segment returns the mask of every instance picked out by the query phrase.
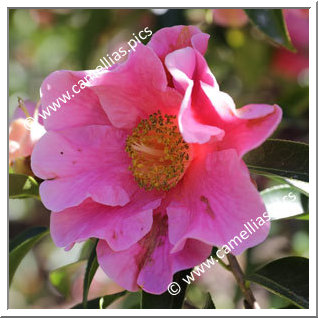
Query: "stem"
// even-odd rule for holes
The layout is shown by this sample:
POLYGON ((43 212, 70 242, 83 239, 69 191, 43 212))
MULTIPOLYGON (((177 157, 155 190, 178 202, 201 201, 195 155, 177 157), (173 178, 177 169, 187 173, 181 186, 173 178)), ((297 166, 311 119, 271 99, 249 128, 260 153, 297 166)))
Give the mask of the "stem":
POLYGON ((229 271, 232 271, 230 266, 226 264, 220 259, 218 258, 217 260, 220 265, 225 269, 229 271))
POLYGON ((231 270, 243 294, 245 299, 244 302, 245 308, 250 309, 259 309, 260 307, 255 298, 253 294, 251 289, 248 287, 244 278, 244 274, 235 256, 231 254, 227 254, 227 256, 231 270))
POLYGON ((18 104, 19 106, 22 110, 28 119, 29 116, 30 118, 31 116, 28 111, 26 107, 22 98, 18 97, 18 104))

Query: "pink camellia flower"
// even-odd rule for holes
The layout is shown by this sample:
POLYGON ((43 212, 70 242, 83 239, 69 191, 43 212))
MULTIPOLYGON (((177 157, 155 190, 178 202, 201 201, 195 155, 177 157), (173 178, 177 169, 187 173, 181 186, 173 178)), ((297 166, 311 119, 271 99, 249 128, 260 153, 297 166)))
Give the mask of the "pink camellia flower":
MULTIPOLYGON (((33 123, 29 123, 29 128, 25 121, 26 119, 26 115, 20 107, 18 106, 13 115, 13 117, 9 127, 9 164, 12 165, 19 160, 30 156, 34 147, 35 143, 42 137, 46 130, 36 118, 33 123)), ((35 103, 28 101, 24 101, 25 108, 28 113, 34 115, 36 107, 35 103)), ((21 171, 14 171, 17 172, 23 172, 21 171)))
MULTIPOLYGON (((249 172, 241 158, 245 153, 258 146, 271 135, 281 120, 282 112, 277 105, 251 104, 237 110, 230 96, 221 91, 203 56, 207 47, 208 36, 194 26, 174 26, 156 32, 147 46, 140 44, 125 62, 108 71, 101 71, 100 76, 90 81, 81 93, 44 121, 47 132, 37 144, 32 155, 32 169, 37 176, 45 180, 40 186, 40 195, 46 207, 51 210, 51 234, 56 246, 67 247, 91 237, 99 238, 97 253, 99 264, 109 277, 128 290, 135 291, 141 288, 148 292, 157 294, 164 293, 175 272, 195 266, 207 258, 213 245, 221 247, 244 229, 244 223, 253 219, 256 223, 266 210, 257 190, 251 181, 249 172)), ((57 71, 47 77, 41 87, 42 105, 48 105, 75 83, 92 72, 57 71)), ((267 222, 249 238, 238 245, 231 253, 238 254, 264 240, 268 234, 269 226, 267 222)))

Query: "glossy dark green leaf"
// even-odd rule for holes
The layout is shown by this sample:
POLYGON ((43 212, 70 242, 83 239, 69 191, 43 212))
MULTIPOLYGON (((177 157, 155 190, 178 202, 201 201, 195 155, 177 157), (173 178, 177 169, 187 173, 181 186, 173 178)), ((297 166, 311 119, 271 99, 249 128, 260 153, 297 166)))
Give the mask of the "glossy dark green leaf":
POLYGON ((282 184, 288 185, 297 191, 303 194, 308 197, 309 197, 309 183, 307 182, 302 181, 294 179, 284 178, 272 175, 268 175, 267 177, 271 179, 276 181, 277 183, 282 184))
POLYGON ((285 178, 284 181, 292 187, 300 192, 306 196, 309 197, 309 183, 307 182, 302 181, 298 180, 285 178))
POLYGON ((215 305, 209 292, 207 295, 206 302, 204 308, 205 309, 216 309, 215 305))
POLYGON ((82 261, 75 262, 56 269, 49 273, 49 279, 51 283, 63 296, 67 298, 69 297, 73 282, 80 273, 82 269, 86 262, 86 261, 82 260, 82 261))
POLYGON ((247 276, 246 279, 257 284, 261 285, 273 293, 282 297, 288 300, 294 304, 302 308, 309 308, 309 261, 307 258, 299 257, 286 257, 274 261, 261 268, 252 274, 247 276))
POLYGON ((86 308, 89 289, 94 276, 99 266, 98 262, 97 261, 96 248, 98 241, 97 239, 93 247, 90 255, 87 262, 87 265, 84 278, 83 287, 83 298, 82 302, 83 304, 83 308, 86 308))
POLYGON ((308 201, 306 205, 306 201, 309 199, 305 195, 292 186, 285 184, 277 185, 261 191, 261 195, 263 199, 266 209, 272 220, 277 220, 285 218, 292 218, 308 214, 308 201))
MULTIPOLYGON (((181 271, 175 274, 173 278, 173 282, 176 282, 180 287, 180 292, 174 295, 172 295, 167 291, 162 294, 158 295, 152 294, 142 291, 141 308, 146 309, 178 309, 182 308, 186 291, 188 284, 181 279, 187 276, 191 272, 191 268, 187 270, 181 271)), ((178 287, 173 288, 176 290, 178 287)))
POLYGON ((244 9, 249 18, 252 23, 267 36, 271 40, 277 44, 285 47, 290 50, 295 51, 295 49, 292 44, 286 25, 283 15, 282 9, 244 9))
POLYGON ((274 175, 266 175, 267 178, 275 181, 276 183, 284 185, 288 185, 293 188, 297 191, 303 194, 308 197, 309 197, 309 183, 307 182, 302 181, 294 179, 285 178, 274 175))
POLYGON ((267 176, 270 175, 274 176, 276 175, 281 177, 299 180, 309 182, 309 146, 304 143, 275 139, 269 139, 256 149, 251 151, 244 156, 244 160, 251 172, 267 176))
POLYGON ((11 285, 13 277, 20 263, 25 256, 32 247, 39 241, 48 234, 49 234, 49 230, 45 227, 35 227, 37 228, 32 228, 25 231, 12 240, 9 245, 9 285, 11 285))
POLYGON ((32 197, 39 198, 39 186, 37 182, 33 177, 25 175, 19 174, 14 174, 10 173, 9 176, 9 198, 14 199, 20 198, 25 198, 32 197))
MULTIPOLYGON (((115 294, 103 296, 103 297, 96 298, 87 302, 86 310, 87 309, 104 309, 106 308, 117 299, 125 295, 127 291, 123 291, 115 294)), ((81 302, 70 309, 84 309, 83 305, 81 302)))

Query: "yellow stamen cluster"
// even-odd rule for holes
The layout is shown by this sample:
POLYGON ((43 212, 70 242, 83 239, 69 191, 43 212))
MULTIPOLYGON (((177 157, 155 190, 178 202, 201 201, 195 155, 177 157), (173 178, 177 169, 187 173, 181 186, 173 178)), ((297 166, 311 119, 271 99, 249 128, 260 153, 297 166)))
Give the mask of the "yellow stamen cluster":
POLYGON ((163 115, 158 111, 140 122, 126 141, 126 151, 132 160, 130 168, 139 186, 147 190, 156 189, 166 191, 175 186, 182 177, 189 162, 189 145, 183 139, 176 124, 176 116, 168 115, 163 115))

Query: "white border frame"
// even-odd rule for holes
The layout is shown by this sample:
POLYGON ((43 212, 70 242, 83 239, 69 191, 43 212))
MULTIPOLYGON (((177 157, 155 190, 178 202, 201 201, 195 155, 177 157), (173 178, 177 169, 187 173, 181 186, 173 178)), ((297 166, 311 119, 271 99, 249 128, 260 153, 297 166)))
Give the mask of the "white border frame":
MULTIPOLYGON (((316 21, 317 3, 313 1, 269 0, 265 1, 266 6, 258 5, 252 0, 241 0, 238 7, 238 1, 221 0, 223 1, 200 0, 195 2, 196 7, 204 8, 221 7, 252 8, 265 7, 279 8, 286 7, 310 8, 310 45, 309 97, 309 106, 310 174, 310 196, 309 207, 311 212, 309 226, 309 237, 310 245, 309 249, 310 261, 310 309, 256 309, 252 310, 220 309, 213 310, 203 309, 158 309, 154 310, 148 309, 111 309, 107 311, 95 309, 78 310, 60 309, 7 309, 8 294, 7 289, 7 261, 7 245, 8 231, 6 214, 2 210, 1 235, 1 248, 0 252, 2 256, 1 269, 0 275, 1 279, 0 310, 1 316, 83 316, 160 316, 164 315, 185 316, 275 316, 316 316, 316 213, 316 97, 316 21)), ((35 0, 24 1, 20 0, 6 1, 5 6, 1 6, 1 43, 7 43, 7 20, 8 8, 25 7, 26 2, 28 7, 43 7, 43 1, 35 0)), ((146 8, 150 6, 154 8, 184 8, 185 1, 160 0, 151 2, 143 1, 134 1, 135 8, 146 8)), ((1 202, 6 203, 8 199, 7 168, 7 157, 1 155, 1 202)), ((7 119, 7 111, 4 105, 0 108, 1 114, 0 118, 2 130, 6 129, 5 138, 1 138, 0 149, 7 149, 8 142, 7 119)), ((77 1, 54 0, 45 2, 47 8, 52 7, 79 7, 77 1)), ((8 105, 8 82, 3 74, 1 88, 2 101, 7 100, 8 105)), ((8 56, 8 46, 6 50, 0 50, 2 70, 7 70, 8 56)), ((89 5, 93 8, 102 8, 110 2, 90 0, 89 3, 81 2, 84 6, 89 5)), ((131 2, 125 1, 116 1, 114 8, 122 7, 131 8, 131 2)))

